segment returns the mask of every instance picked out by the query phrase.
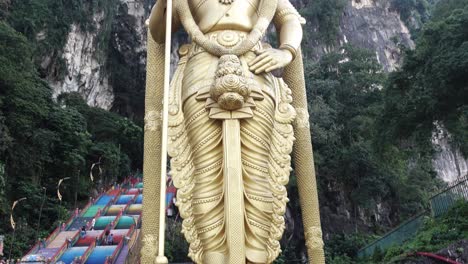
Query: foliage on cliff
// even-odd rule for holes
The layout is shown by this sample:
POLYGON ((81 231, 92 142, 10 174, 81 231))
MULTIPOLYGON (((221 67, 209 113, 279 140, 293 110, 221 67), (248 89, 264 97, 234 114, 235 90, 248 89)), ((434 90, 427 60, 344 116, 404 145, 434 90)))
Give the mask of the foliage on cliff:
POLYGON ((467 105, 468 91, 468 1, 453 1, 451 6, 443 0, 435 11, 434 19, 426 24, 417 41, 416 49, 407 51, 404 63, 400 70, 390 75, 389 82, 385 91, 386 95, 384 117, 386 140, 417 135, 421 135, 427 140, 434 130, 436 122, 443 125, 454 135, 453 141, 464 153, 468 155, 468 109, 467 105))
MULTIPOLYGON (((61 54, 66 41, 70 29, 73 24, 77 25, 84 31, 92 31, 96 30, 95 26, 97 21, 92 21, 96 18, 94 14, 98 14, 98 19, 102 19, 103 27, 109 31, 112 18, 115 12, 115 0, 101 0, 85 1, 63 0, 22 0, 20 1, 7 1, 0 4, 2 8, 2 12, 0 12, 0 18, 8 22, 10 26, 25 36, 31 44, 31 47, 38 70, 46 57, 48 61, 55 62, 47 69, 40 69, 47 71, 53 71, 53 73, 48 73, 47 76, 62 77, 66 72, 61 54)), ((95 48, 102 51, 107 49, 108 34, 99 34, 99 46, 95 48)), ((46 73, 41 73, 41 75, 46 75, 46 73)))
MULTIPOLYGON (((397 224, 403 219, 425 208, 425 202, 431 192, 436 190, 438 183, 431 168, 432 147, 426 144, 430 137, 421 143, 408 139, 411 144, 407 146, 390 140, 384 141, 380 140, 387 124, 381 118, 385 112, 384 105, 386 99, 387 80, 372 52, 345 45, 341 50, 324 55, 318 63, 306 63, 306 73, 312 134, 319 187, 324 231, 329 235, 327 241, 328 261, 341 260, 354 257, 357 251, 368 239, 368 234, 386 232, 387 228, 397 224), (386 207, 391 210, 385 212, 379 212, 379 208, 386 207), (343 210, 349 210, 349 216, 344 215, 343 210), (366 224, 364 217, 370 217, 366 224)), ((291 199, 293 204, 297 203, 296 199, 291 199)))
POLYGON ((391 0, 390 3, 391 8, 399 13, 402 21, 408 26, 414 38, 417 34, 417 33, 421 28, 423 24, 427 22, 430 16, 433 5, 439 0, 391 0))
MULTIPOLYGON (((467 31, 468 19, 468 1, 464 1, 440 2, 435 9, 434 16, 423 28, 418 37, 415 50, 408 50, 401 68, 382 82, 383 86, 375 92, 376 97, 371 97, 372 92, 365 92, 359 97, 348 94, 341 100, 329 96, 339 92, 340 83, 350 91, 354 86, 353 79, 343 79, 347 72, 342 70, 342 65, 355 64, 356 58, 345 52, 330 56, 343 56, 337 63, 323 66, 325 73, 309 79, 314 81, 312 91, 318 91, 317 95, 312 97, 312 130, 315 146, 319 180, 323 196, 321 204, 327 206, 337 192, 330 192, 329 186, 334 183, 343 187, 336 188, 350 194, 347 198, 353 206, 366 207, 366 204, 382 202, 391 204, 392 212, 391 217, 399 216, 403 219, 425 207, 423 203, 438 184, 431 169, 431 160, 433 151, 431 141, 433 131, 441 125, 447 128, 452 135, 453 144, 466 152, 468 141, 467 133, 468 63, 467 31), (366 142, 366 151, 354 152, 346 159, 341 159, 345 153, 366 142), (323 84, 323 76, 330 76, 329 71, 338 73, 323 84), (371 111, 356 112, 354 107, 363 110, 369 107, 371 111), (343 127, 347 127, 341 137, 336 137, 343 127), (350 138, 350 144, 343 144, 343 138, 350 138), (339 112, 336 106, 347 101, 339 112), (371 98, 373 100, 361 101, 355 98, 371 98), (379 170, 372 170, 372 164, 379 170), (349 126, 356 123, 361 126, 349 126), (339 122, 334 120, 343 117, 339 122), (322 157, 326 152, 331 154, 322 157), (326 103, 322 104, 324 97, 326 103)), ((430 251, 434 251, 459 238, 463 233, 439 230, 435 223, 428 223, 427 232, 420 235, 412 242, 393 252, 388 253, 390 258, 396 252, 401 252, 412 247, 430 251)), ((356 249, 349 251, 346 242, 334 239, 334 235, 328 242, 327 247, 331 249, 330 263, 350 263, 356 253, 356 249)), ((359 75, 360 71, 354 67, 351 75, 358 80, 372 80, 359 75)), ((342 238, 353 242, 359 234, 353 235, 347 234, 342 238)), ((385 230, 373 229, 373 233, 380 234, 385 230)), ((466 223, 462 224, 458 227, 466 229, 466 223)), ((365 70, 366 75, 372 71, 365 70)))
MULTIPOLYGON (((51 90, 45 82, 39 78, 34 61, 34 48, 26 38, 3 21, 0 21, 0 163, 1 167, 0 182, 2 189, 0 200, 0 234, 11 234, 9 222, 9 208, 12 202, 21 197, 28 197, 14 210, 18 225, 17 242, 12 255, 17 256, 33 243, 37 235, 43 235, 58 224, 59 216, 65 218, 66 214, 53 194, 59 179, 65 177, 72 178, 63 184, 64 206, 70 208, 87 199, 93 186, 89 178, 89 169, 92 163, 101 161, 102 175, 95 173, 96 181, 103 184, 112 182, 129 174, 132 169, 141 168, 142 144, 142 129, 131 122, 115 114, 87 106, 80 96, 75 94, 62 95, 58 104, 52 100, 51 90), (43 191, 41 187, 45 187, 48 194, 41 220, 41 226, 37 226, 43 191)), ((10 245, 10 235, 7 235, 6 245, 10 245)))
POLYGON ((316 0, 314 1, 309 1, 306 5, 301 11, 302 15, 306 17, 308 21, 313 21, 314 24, 318 26, 317 32, 307 30, 304 32, 306 36, 310 35, 310 37, 304 38, 305 42, 315 40, 319 40, 327 44, 332 44, 336 41, 336 37, 339 30, 340 20, 342 12, 347 3, 347 0, 316 0))
POLYGON ((450 245, 468 237, 468 218, 465 217, 468 215, 468 205, 465 201, 461 200, 445 214, 438 218, 427 218, 424 224, 413 239, 401 245, 396 245, 389 249, 385 253, 379 254, 375 254, 372 259, 373 262, 379 262, 392 263, 405 259, 408 254, 416 252, 436 252, 450 245))

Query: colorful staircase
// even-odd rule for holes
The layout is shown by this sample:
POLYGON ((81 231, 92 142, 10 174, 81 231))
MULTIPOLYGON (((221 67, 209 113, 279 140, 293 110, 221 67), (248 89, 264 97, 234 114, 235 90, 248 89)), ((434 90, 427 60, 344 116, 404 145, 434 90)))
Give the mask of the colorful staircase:
POLYGON ((111 246, 97 246, 93 251, 89 257, 86 262, 86 264, 101 264, 105 263, 106 259, 111 256, 114 252, 116 250, 117 246, 113 245, 111 246))
POLYGON ((92 205, 94 206, 90 206, 87 211, 83 214, 83 217, 88 217, 93 218, 98 212, 106 207, 106 205, 92 205))
POLYGON ((51 258, 58 252, 60 248, 45 248, 43 249, 39 249, 41 250, 37 251, 36 255, 41 255, 45 257, 47 259, 51 258))
POLYGON ((66 242, 67 238, 71 238, 74 237, 77 232, 75 231, 61 231, 57 236, 48 246, 47 244, 47 248, 58 248, 62 247, 65 242, 66 242))
POLYGON ((104 264, 125 263, 129 250, 138 239, 140 233, 142 200, 143 198, 142 191, 143 185, 141 182, 133 183, 127 180, 122 184, 125 188, 113 188, 105 193, 101 194, 95 201, 90 201, 82 211, 76 210, 70 218, 63 226, 56 229, 49 237, 46 242, 46 248, 41 248, 42 244, 38 243, 30 250, 20 263, 30 263, 34 260, 43 259, 52 263, 62 262, 67 264, 71 263, 104 264), (113 234, 113 245, 107 245, 105 238, 106 233, 113 234), (84 236, 80 236, 80 230, 84 226, 88 229, 84 236), (90 225, 93 218, 96 219, 94 230, 90 230, 90 225), (70 238, 70 242, 66 241, 70 238))
POLYGON ((59 260, 60 261, 62 261, 67 264, 72 263, 76 258, 80 257, 85 253, 88 248, 89 247, 86 246, 82 247, 72 247, 67 249, 63 254, 59 260))
POLYGON ((118 257, 115 261, 114 264, 124 264, 128 254, 128 244, 126 244, 122 247, 121 252, 118 257))
POLYGON ((83 227, 81 226, 86 226, 90 220, 91 221, 94 218, 92 217, 76 217, 72 223, 68 228, 67 230, 72 231, 77 230, 79 230, 83 227))

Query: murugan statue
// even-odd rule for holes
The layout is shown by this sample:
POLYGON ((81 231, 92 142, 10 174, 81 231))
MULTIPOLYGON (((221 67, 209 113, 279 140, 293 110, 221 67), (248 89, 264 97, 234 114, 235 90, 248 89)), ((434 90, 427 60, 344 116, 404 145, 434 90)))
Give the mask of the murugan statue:
MULTIPOLYGON (((173 32, 183 27, 191 39, 191 43, 180 46, 178 66, 171 81, 169 99, 168 152, 171 157, 171 168, 174 184, 178 188, 177 203, 183 221, 182 231, 190 245, 188 254, 195 263, 217 264, 272 263, 281 252, 280 242, 285 228, 284 216, 288 200, 286 187, 291 169, 291 152, 293 152, 303 215, 305 235, 310 263, 324 263, 323 246, 319 215, 302 60, 300 49, 303 19, 288 0, 174 0, 174 8, 171 15, 173 32), (279 48, 274 48, 264 41, 270 23, 275 25, 279 38, 279 48)), ((151 158, 159 155, 161 122, 162 62, 166 22, 166 1, 159 0, 153 8, 149 22, 147 88, 145 126, 145 159, 144 172, 145 196, 143 208, 143 247, 141 253, 141 263, 154 263, 159 212, 159 198, 155 191, 160 187, 156 170, 162 164, 151 158)))

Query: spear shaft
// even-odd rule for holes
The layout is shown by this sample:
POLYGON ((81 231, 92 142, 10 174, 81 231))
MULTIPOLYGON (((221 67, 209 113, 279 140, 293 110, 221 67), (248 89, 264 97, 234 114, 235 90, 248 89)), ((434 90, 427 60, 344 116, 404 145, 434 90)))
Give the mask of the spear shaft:
POLYGON ((161 157, 160 198, 160 205, 159 228, 158 255, 156 259, 156 263, 161 264, 168 263, 168 259, 164 256, 165 235, 166 205, 166 192, 167 158, 167 147, 168 143, 167 139, 168 133, 168 114, 169 100, 170 78, 170 63, 172 26, 172 11, 173 7, 172 0, 167 0, 166 13, 165 55, 164 76, 164 93, 163 102, 162 123, 161 157))

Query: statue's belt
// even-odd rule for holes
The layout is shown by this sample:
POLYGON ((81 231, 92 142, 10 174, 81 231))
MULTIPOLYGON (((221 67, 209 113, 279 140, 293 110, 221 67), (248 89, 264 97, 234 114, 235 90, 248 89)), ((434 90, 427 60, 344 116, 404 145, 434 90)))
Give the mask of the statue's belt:
MULTIPOLYGON (((223 46, 228 48, 233 47, 240 43, 247 37, 248 33, 240 31, 228 30, 224 30, 222 31, 216 31, 207 33, 206 35, 209 39, 209 40, 217 43, 223 46)), ((201 46, 195 43, 192 43, 191 48, 188 54, 189 58, 198 54, 202 52, 206 52, 201 46)), ((250 51, 255 51, 262 50, 263 46, 262 42, 258 42, 250 51)))

